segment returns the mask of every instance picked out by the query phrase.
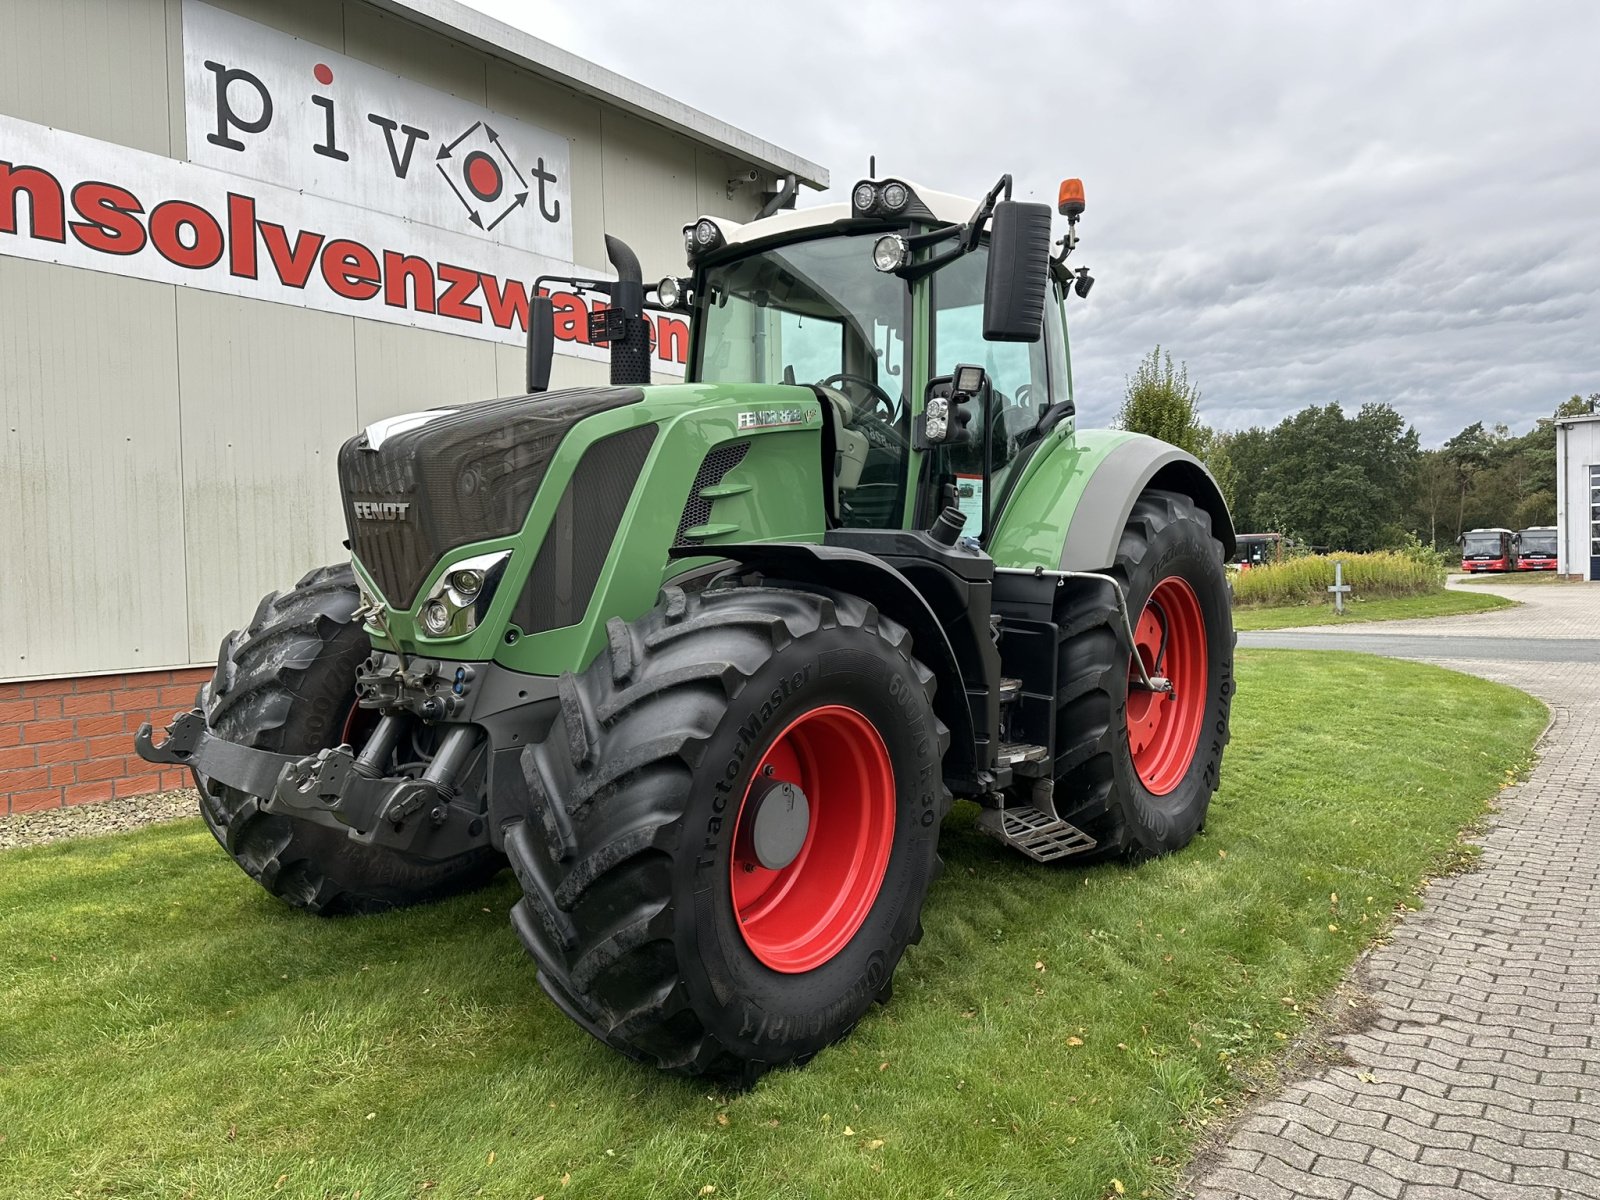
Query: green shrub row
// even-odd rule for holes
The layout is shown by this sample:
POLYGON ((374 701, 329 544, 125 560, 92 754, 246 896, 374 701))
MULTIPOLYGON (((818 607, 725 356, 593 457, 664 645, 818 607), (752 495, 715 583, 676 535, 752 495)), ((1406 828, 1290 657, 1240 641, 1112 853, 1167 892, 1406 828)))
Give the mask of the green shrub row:
POLYGON ((1327 602, 1332 599, 1327 589, 1335 580, 1335 562, 1343 562, 1343 581, 1353 587, 1346 600, 1417 595, 1440 591, 1444 586, 1446 572, 1443 563, 1403 552, 1384 551, 1380 552, 1327 555, 1309 555, 1242 571, 1234 576, 1235 602, 1240 605, 1283 605, 1327 602))

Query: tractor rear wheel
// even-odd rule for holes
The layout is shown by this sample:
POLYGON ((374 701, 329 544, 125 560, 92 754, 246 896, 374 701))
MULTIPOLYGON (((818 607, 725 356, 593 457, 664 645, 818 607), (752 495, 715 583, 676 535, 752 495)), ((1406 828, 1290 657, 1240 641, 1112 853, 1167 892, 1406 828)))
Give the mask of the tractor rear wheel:
POLYGON ((1057 618, 1066 631, 1058 667, 1056 808, 1063 818, 1096 839, 1091 857, 1154 856, 1183 848, 1203 825, 1219 776, 1234 690, 1231 596, 1220 543, 1213 535, 1210 516, 1187 495, 1151 489, 1137 499, 1123 532, 1111 574, 1122 583, 1133 625, 1132 646, 1106 585, 1090 580, 1068 580, 1057 618), (1148 674, 1170 678, 1174 690, 1165 695, 1146 689, 1132 658, 1137 652, 1148 674))
POLYGON ((668 587, 656 609, 632 624, 611 620, 608 649, 586 671, 560 681, 561 714, 546 741, 523 752, 529 810, 503 824, 504 844, 525 892, 512 921, 538 966, 540 984, 564 1011, 595 1037, 628 1055, 678 1073, 752 1079, 768 1067, 804 1060, 847 1033, 888 987, 905 947, 921 937, 920 910, 938 867, 937 836, 950 802, 940 768, 948 735, 931 710, 935 679, 912 655, 908 631, 852 596, 769 586, 717 586, 695 595, 668 587))
MULTIPOLYGON (((249 627, 224 637, 214 677, 200 689, 197 700, 212 733, 239 744, 280 753, 311 753, 358 737, 355 675, 372 648, 356 614, 360 601, 351 567, 343 564, 311 571, 291 590, 264 596, 249 627)), ((435 899, 480 886, 506 865, 498 853, 484 846, 447 862, 421 861, 392 850, 358 844, 338 829, 262 810, 262 799, 214 782, 195 771, 201 814, 221 845, 247 874, 284 902, 320 915, 376 912, 435 899)))

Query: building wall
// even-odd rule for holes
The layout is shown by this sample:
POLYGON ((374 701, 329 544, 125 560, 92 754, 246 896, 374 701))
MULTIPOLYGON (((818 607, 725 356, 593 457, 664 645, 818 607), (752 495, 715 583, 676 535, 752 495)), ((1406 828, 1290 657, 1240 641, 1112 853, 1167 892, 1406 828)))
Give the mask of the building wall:
MULTIPOLYGON (((211 663, 222 636, 248 619, 263 592, 288 586, 308 568, 346 556, 334 464, 340 443, 371 420, 424 407, 472 401, 522 391, 523 355, 516 346, 0 255, 0 542, 0 611, 27 614, 0 632, 0 712, 56 723, 57 696, 146 696, 147 688, 115 683, 140 671, 192 696, 193 667, 211 663)), ((618 233, 638 251, 647 279, 683 269, 681 225, 706 212, 748 220, 759 201, 759 185, 727 196, 726 180, 750 166, 355 0, 214 0, 219 7, 570 138, 574 260, 597 270, 605 263, 603 234, 618 233)), ((185 158, 182 0, 0 0, 0 113, 168 157, 185 158)), ((0 806, 101 797, 107 779, 44 761, 14 715, 1 717, 0 806)), ((553 386, 604 382, 605 365, 557 354, 553 386)), ((164 780, 127 759, 142 787, 164 780)), ((134 705, 116 736, 126 736, 143 710, 134 705)), ((83 716, 105 716, 97 698, 83 716)))
POLYGON ((1564 576, 1586 580, 1600 579, 1600 480, 1591 468, 1600 468, 1600 420, 1579 420, 1557 424, 1557 465, 1559 560, 1558 571, 1564 576))

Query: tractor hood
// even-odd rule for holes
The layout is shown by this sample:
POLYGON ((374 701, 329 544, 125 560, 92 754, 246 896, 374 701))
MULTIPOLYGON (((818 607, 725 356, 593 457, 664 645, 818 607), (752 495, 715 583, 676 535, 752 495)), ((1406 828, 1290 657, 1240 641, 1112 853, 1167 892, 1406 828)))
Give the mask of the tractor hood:
POLYGON ((344 444, 339 455, 339 475, 351 550, 392 607, 408 608, 432 567, 452 548, 516 533, 522 526, 552 458, 568 431, 586 417, 642 401, 645 393, 635 386, 575 389, 495 400, 462 407, 411 414, 375 424, 344 444))

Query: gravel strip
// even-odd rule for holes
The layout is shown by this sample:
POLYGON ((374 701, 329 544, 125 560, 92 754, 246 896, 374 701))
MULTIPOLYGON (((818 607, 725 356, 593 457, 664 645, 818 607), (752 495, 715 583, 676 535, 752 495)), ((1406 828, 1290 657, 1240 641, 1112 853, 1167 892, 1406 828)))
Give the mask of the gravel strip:
POLYGON ((197 816, 197 792, 193 789, 177 789, 73 807, 43 810, 0 817, 0 849, 44 844, 71 838, 124 832, 149 824, 197 816))

